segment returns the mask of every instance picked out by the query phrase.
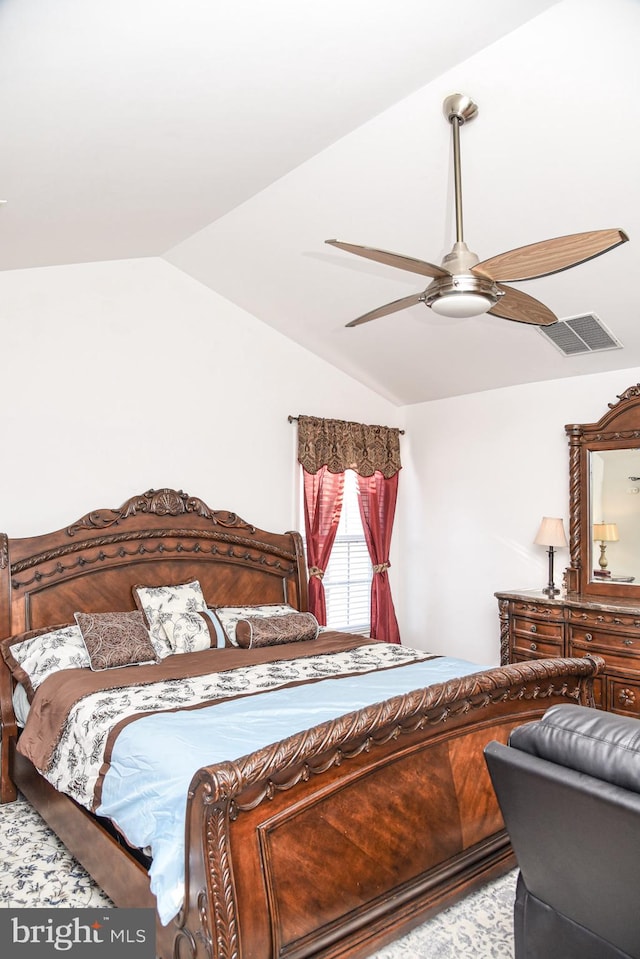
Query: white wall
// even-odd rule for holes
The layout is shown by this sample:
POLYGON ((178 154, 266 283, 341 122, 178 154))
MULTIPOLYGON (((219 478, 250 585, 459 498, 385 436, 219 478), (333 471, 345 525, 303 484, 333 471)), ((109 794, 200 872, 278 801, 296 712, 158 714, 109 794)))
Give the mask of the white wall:
MULTIPOLYGON (((523 588, 541 589, 548 581, 548 558, 545 548, 532 545, 542 516, 562 516, 568 536, 569 464, 565 424, 597 421, 624 390, 640 381, 640 367, 625 371, 569 378, 453 398, 407 407, 397 531, 402 562, 401 592, 397 594, 403 643, 492 665, 499 661, 499 625, 495 591, 523 588)), ((560 584, 569 559, 568 549, 556 552, 556 585, 560 584)))
POLYGON ((297 526, 297 472, 294 466, 296 430, 286 416, 301 413, 402 426, 397 408, 159 258, 42 268, 0 273, 0 324, 2 331, 3 408, 0 414, 3 460, 0 476, 0 529, 15 537, 59 529, 94 508, 119 506, 128 497, 153 487, 174 486, 204 499, 214 509, 230 509, 262 528, 279 531, 297 526))

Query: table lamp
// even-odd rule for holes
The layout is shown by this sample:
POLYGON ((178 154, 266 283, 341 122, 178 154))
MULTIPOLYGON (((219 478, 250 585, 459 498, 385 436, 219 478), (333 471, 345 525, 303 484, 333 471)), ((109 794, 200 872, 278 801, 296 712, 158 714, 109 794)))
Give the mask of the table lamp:
POLYGON ((560 593, 560 589, 554 586, 554 550, 558 548, 563 548, 568 546, 563 525, 562 518, 543 517, 540 527, 534 540, 534 544, 546 546, 548 549, 549 563, 549 581, 547 586, 542 591, 551 597, 560 593))
POLYGON ((593 524, 593 539, 600 542, 600 556, 598 561, 601 569, 606 569, 608 565, 608 559, 606 555, 606 542, 619 542, 619 537, 617 524, 611 523, 593 524))

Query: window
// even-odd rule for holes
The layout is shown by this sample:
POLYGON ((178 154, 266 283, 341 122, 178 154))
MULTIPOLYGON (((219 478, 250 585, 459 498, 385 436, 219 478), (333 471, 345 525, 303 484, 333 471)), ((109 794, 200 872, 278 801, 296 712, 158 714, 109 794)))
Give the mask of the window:
MULTIPOLYGON (((330 560, 323 579, 326 600, 327 626, 332 629, 368 634, 370 630, 370 600, 373 571, 364 536, 358 502, 357 478, 354 470, 346 470, 343 503, 339 525, 330 560)), ((304 518, 301 525, 304 529, 304 518)))

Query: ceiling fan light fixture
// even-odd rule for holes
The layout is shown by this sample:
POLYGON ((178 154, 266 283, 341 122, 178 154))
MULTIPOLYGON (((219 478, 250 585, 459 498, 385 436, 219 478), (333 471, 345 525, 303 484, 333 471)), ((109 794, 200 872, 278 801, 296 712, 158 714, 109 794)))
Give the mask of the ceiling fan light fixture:
POLYGON ((437 314, 453 318, 468 318, 481 315, 487 312, 497 303, 501 292, 491 280, 470 274, 452 275, 435 279, 425 292, 424 302, 437 314))
POLYGON ((488 296, 477 293, 458 292, 443 295, 433 301, 430 305, 432 310, 438 314, 453 318, 468 318, 481 315, 489 311, 496 301, 488 296))

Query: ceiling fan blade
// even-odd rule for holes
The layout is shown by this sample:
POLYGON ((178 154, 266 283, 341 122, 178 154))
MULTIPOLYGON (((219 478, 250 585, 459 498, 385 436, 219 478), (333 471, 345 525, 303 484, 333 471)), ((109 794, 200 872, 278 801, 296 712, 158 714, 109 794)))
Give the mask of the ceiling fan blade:
POLYGON ((499 288, 503 293, 495 306, 489 310, 489 314, 510 320, 534 325, 547 326, 559 321, 552 311, 538 300, 519 290, 498 284, 499 288))
POLYGON ((433 278, 449 275, 448 271, 431 263, 406 256, 365 246, 341 242, 335 239, 325 240, 326 243, 348 252, 397 268, 433 278))
POLYGON ((627 241, 628 237, 624 231, 616 229, 580 233, 547 240, 515 249, 481 262, 472 268, 473 272, 497 281, 516 282, 546 276, 570 268, 606 252, 627 241))
POLYGON ((349 328, 354 327, 389 314, 417 304, 424 299, 424 292, 413 294, 394 301, 373 310, 349 322, 346 326, 349 328))

